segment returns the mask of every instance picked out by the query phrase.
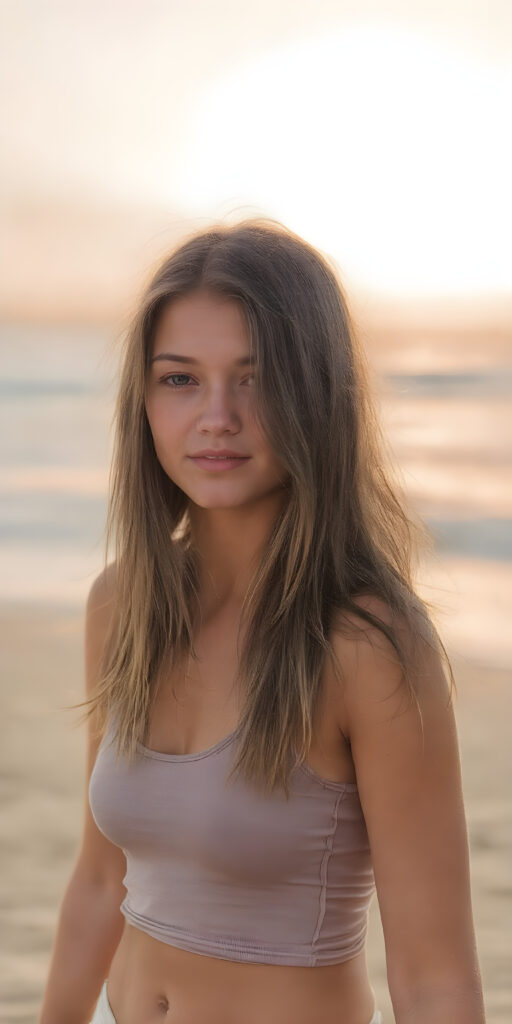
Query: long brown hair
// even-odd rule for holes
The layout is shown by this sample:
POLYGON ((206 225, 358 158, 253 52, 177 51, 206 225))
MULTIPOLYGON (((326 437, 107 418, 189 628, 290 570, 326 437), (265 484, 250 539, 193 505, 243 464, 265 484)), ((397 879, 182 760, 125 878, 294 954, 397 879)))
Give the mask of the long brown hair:
POLYGON ((289 770, 308 754, 324 659, 331 658, 338 678, 344 676, 329 638, 334 619, 341 630, 347 611, 382 631, 397 653, 404 683, 422 718, 414 683, 414 639, 421 635, 442 654, 454 685, 449 659, 425 601, 414 591, 413 576, 419 550, 432 544, 428 529, 408 506, 398 483, 376 411, 369 368, 334 262, 278 222, 262 218, 213 226, 186 239, 161 263, 146 288, 126 335, 115 415, 115 435, 106 526, 105 568, 111 541, 115 537, 115 610, 96 694, 78 706, 88 705, 86 717, 96 712, 100 721, 116 719, 117 756, 135 757, 137 741, 144 742, 158 673, 164 664, 169 671, 188 653, 195 657, 193 630, 198 598, 198 568, 190 530, 187 495, 165 474, 157 458, 145 409, 145 391, 154 330, 160 313, 174 298, 205 288, 241 303, 258 367, 254 398, 267 438, 289 475, 287 500, 272 529, 242 607, 246 641, 239 643, 238 681, 244 700, 234 768, 268 793, 281 786, 288 797, 289 770), (363 594, 378 595, 391 612, 391 625, 353 600, 363 594), (392 623, 401 620, 413 642, 405 644, 392 623))

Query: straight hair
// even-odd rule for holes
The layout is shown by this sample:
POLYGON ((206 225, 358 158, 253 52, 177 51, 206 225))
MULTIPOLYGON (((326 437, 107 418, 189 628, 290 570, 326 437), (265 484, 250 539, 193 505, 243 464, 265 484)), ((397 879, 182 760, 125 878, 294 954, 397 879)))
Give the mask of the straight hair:
POLYGON ((115 723, 117 757, 136 758, 137 742, 145 743, 158 674, 176 669, 187 655, 196 658, 194 634, 199 598, 197 553, 192 542, 187 496, 165 473, 157 457, 144 403, 155 328, 162 311, 176 298, 206 290, 238 302, 244 315, 257 368, 253 393, 256 410, 271 447, 288 473, 286 500, 273 525, 243 602, 238 640, 237 684, 244 699, 232 776, 236 771, 268 794, 281 787, 289 798, 289 770, 308 757, 325 658, 330 659, 340 685, 344 676, 331 641, 333 627, 350 636, 370 626, 380 631, 392 645, 400 666, 400 683, 422 717, 415 680, 417 642, 420 637, 440 654, 455 686, 449 658, 433 621, 432 604, 419 597, 413 585, 420 550, 433 547, 429 530, 404 497, 377 415, 370 370, 334 261, 276 221, 259 217, 231 225, 218 224, 184 239, 159 265, 144 290, 124 339, 120 378, 115 410, 115 432, 105 534, 105 571, 112 571, 114 608, 95 695, 73 707, 87 707, 86 718, 94 714, 100 731, 108 720, 115 723), (355 600, 369 594, 384 601, 390 614, 381 618, 355 600), (115 561, 107 565, 113 540, 115 561))

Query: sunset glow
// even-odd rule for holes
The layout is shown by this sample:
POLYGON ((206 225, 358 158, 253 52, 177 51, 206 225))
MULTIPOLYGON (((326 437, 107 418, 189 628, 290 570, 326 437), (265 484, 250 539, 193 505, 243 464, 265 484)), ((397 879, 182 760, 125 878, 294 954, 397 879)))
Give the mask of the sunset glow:
POLYGON ((279 218, 339 259, 348 278, 381 291, 420 294, 497 290, 510 285, 512 267, 506 218, 510 220, 509 183, 512 177, 510 147, 503 130, 512 76, 502 68, 488 66, 428 36, 401 27, 350 27, 260 56, 206 88, 196 108, 177 183, 173 183, 174 196, 192 215, 235 212, 246 205, 279 218))

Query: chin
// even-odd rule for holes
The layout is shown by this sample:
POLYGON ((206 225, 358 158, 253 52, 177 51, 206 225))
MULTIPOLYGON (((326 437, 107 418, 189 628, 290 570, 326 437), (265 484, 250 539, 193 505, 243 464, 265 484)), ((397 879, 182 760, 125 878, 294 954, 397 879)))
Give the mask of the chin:
POLYGON ((233 491, 231 494, 227 493, 221 494, 209 493, 188 493, 190 502, 201 508, 208 509, 227 509, 239 507, 256 502, 266 496, 250 493, 240 494, 233 491))
POLYGON ((211 500, 205 499, 190 498, 190 501, 197 506, 205 509, 209 509, 213 510, 218 509, 227 509, 239 507, 249 503, 250 499, 241 499, 235 500, 212 498, 211 500))

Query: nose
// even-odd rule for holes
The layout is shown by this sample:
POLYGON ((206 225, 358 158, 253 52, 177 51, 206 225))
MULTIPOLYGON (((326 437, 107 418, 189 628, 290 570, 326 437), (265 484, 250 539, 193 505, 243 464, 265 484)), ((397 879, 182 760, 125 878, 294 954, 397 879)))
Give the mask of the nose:
POLYGON ((198 418, 197 425, 199 432, 218 434, 228 431, 233 433, 239 430, 241 426, 240 412, 235 399, 229 387, 220 384, 207 390, 198 418))

